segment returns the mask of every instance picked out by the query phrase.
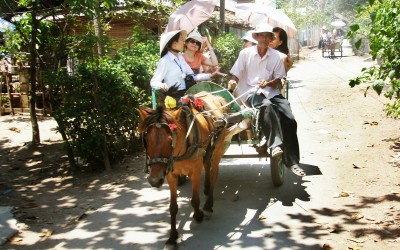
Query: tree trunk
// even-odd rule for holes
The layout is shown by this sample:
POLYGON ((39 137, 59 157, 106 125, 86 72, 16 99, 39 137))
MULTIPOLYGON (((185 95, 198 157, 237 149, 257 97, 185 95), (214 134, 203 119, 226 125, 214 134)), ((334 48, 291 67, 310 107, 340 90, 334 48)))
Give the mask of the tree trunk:
POLYGON ((319 0, 319 7, 322 12, 325 8, 326 4, 326 0, 319 0))
POLYGON ((70 170, 73 172, 74 172, 78 169, 77 168, 75 160, 75 156, 72 148, 68 140, 68 138, 65 132, 65 128, 62 121, 59 120, 55 118, 59 128, 59 131, 63 139, 64 143, 64 148, 66 149, 69 163, 70 170))
MULTIPOLYGON (((93 20, 94 27, 96 38, 97 36, 97 42, 98 56, 101 57, 105 55, 104 46, 103 34, 103 30, 101 25, 100 12, 100 5, 99 1, 96 1, 95 12, 95 14, 93 20)), ((106 170, 109 171, 111 170, 111 166, 109 158, 109 154, 107 144, 108 143, 107 138, 106 130, 104 127, 102 130, 104 134, 103 135, 104 140, 103 143, 103 153, 102 151, 104 165, 106 170)), ((98 108, 98 110, 101 110, 99 105, 101 105, 97 100, 97 91, 94 92, 94 97, 95 103, 98 108)), ((97 78, 97 77, 95 73, 94 77, 96 84, 96 90, 98 85, 97 78)), ((101 114, 102 116, 106 116, 106 114, 101 114)))
POLYGON ((220 26, 220 32, 221 34, 225 34, 225 0, 220 0, 220 23, 221 21, 220 26))
POLYGON ((100 57, 104 56, 105 52, 104 51, 104 47, 103 30, 101 25, 100 14, 100 4, 97 0, 96 2, 95 11, 95 16, 94 14, 93 21, 95 34, 97 38, 97 48, 99 57, 100 57))
POLYGON ((35 106, 36 108, 36 78, 37 72, 36 68, 37 66, 36 47, 37 31, 39 23, 36 16, 37 12, 37 1, 32 1, 32 30, 31 34, 30 53, 31 57, 30 62, 30 80, 31 84, 30 97, 30 115, 32 127, 32 146, 37 146, 40 142, 40 134, 37 120, 35 106))

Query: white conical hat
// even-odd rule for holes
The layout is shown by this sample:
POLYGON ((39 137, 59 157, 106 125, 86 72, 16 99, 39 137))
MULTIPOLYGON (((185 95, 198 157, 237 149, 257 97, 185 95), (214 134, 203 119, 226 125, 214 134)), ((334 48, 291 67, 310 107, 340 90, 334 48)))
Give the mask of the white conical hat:
POLYGON ((199 42, 201 45, 199 49, 201 50, 203 43, 203 39, 200 33, 196 30, 195 30, 191 32, 186 39, 186 41, 189 39, 193 39, 199 42))
POLYGON ((175 31, 166 32, 162 33, 160 39, 160 54, 161 54, 167 44, 171 39, 173 37, 177 34, 181 32, 182 32, 185 37, 187 34, 188 33, 184 30, 173 30, 175 31))

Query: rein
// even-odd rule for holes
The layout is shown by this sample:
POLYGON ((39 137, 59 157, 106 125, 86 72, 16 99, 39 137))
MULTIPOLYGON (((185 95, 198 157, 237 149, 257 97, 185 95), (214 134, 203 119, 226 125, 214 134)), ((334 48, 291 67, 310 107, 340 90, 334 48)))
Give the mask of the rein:
MULTIPOLYGON (((205 157, 205 162, 208 161, 215 146, 213 142, 214 142, 219 135, 221 131, 214 132, 210 135, 212 138, 212 145, 206 150, 203 149, 204 152, 199 152, 201 149, 201 145, 197 143, 199 139, 199 130, 195 122, 196 116, 200 114, 208 116, 212 111, 216 110, 220 110, 228 106, 252 90, 252 88, 244 93, 237 97, 235 97, 229 102, 216 109, 204 111, 198 113, 193 115, 188 107, 183 107, 183 110, 186 114, 188 127, 187 132, 185 136, 184 142, 179 149, 176 157, 173 157, 173 152, 169 158, 165 157, 159 157, 151 158, 148 156, 144 138, 144 135, 142 135, 142 142, 144 146, 145 150, 146 158, 145 173, 149 173, 149 166, 156 163, 161 163, 168 164, 168 168, 167 172, 173 171, 174 162, 186 160, 190 159, 197 153, 202 153, 205 157), (189 144, 186 151, 184 155, 180 155, 182 150, 186 144, 189 144), (192 135, 190 139, 190 135, 192 135)), ((172 135, 172 152, 176 151, 175 150, 176 138, 176 132, 171 130, 171 129, 167 123, 152 123, 144 130, 143 134, 146 134, 150 126, 155 126, 160 129, 163 126, 167 126, 172 135)), ((206 94, 214 94, 219 92, 226 91, 225 89, 223 90, 218 90, 206 94)), ((225 126, 228 124, 225 122, 225 126)))
MULTIPOLYGON (((233 99, 229 102, 228 102, 220 107, 219 108, 205 111, 201 112, 203 113, 209 113, 213 111, 222 109, 229 106, 231 104, 235 102, 243 96, 247 94, 252 91, 253 91, 253 89, 249 89, 249 90, 240 95, 236 97, 235 98, 232 94, 233 99)), ((226 91, 226 89, 221 89, 223 90, 212 91, 214 92, 208 92, 207 94, 199 95, 198 96, 198 97, 205 96, 209 94, 213 94, 221 92, 226 91)), ((258 86, 257 91, 259 88, 258 86)))

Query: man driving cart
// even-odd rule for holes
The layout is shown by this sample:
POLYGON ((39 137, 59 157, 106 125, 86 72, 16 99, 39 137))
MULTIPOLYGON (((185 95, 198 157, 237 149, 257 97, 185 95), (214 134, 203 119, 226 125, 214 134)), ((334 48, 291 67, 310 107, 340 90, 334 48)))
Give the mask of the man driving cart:
POLYGON ((243 49, 231 70, 232 78, 227 85, 237 86, 237 95, 246 106, 259 108, 261 129, 266 139, 265 145, 271 153, 271 157, 277 157, 283 154, 283 159, 286 166, 295 174, 299 176, 305 176, 304 170, 300 168, 299 163, 300 155, 297 134, 297 123, 290 107, 290 103, 281 94, 279 88, 282 78, 286 76, 285 69, 279 54, 276 50, 269 48, 269 43, 274 39, 273 28, 267 24, 262 24, 256 28, 252 36, 259 44, 243 49))

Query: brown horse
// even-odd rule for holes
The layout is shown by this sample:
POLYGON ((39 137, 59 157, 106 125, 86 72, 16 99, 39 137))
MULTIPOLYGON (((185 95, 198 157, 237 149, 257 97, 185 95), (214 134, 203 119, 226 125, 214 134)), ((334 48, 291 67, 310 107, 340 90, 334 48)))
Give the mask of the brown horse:
POLYGON ((192 195, 191 204, 194 210, 193 218, 197 222, 202 222, 204 215, 211 216, 213 203, 213 192, 217 179, 219 163, 224 153, 224 137, 227 130, 223 127, 215 127, 213 120, 223 116, 225 102, 223 98, 209 94, 205 91, 197 94, 197 98, 192 98, 187 105, 172 111, 159 106, 156 110, 148 108, 139 109, 141 120, 138 130, 142 133, 147 159, 146 167, 149 171, 148 180, 153 187, 160 188, 166 177, 170 191, 170 203, 171 229, 167 245, 177 246, 178 232, 176 228, 176 216, 178 211, 177 196, 178 176, 183 175, 188 176, 192 183, 192 195), (200 210, 200 185, 203 166, 205 170, 204 192, 207 198, 202 210, 200 210))

